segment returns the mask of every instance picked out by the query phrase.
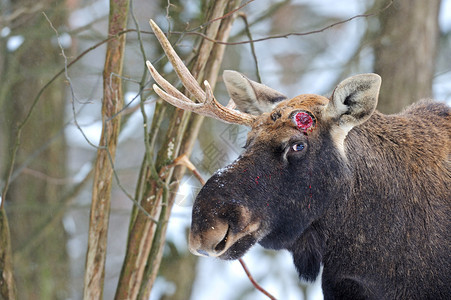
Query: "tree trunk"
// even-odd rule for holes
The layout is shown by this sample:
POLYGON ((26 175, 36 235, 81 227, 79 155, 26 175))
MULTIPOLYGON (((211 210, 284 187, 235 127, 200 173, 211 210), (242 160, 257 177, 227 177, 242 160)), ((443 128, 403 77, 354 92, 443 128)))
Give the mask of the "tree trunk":
MULTIPOLYGON (((111 200, 111 189, 113 178, 115 156, 121 116, 119 113, 123 106, 122 79, 119 77, 122 73, 125 45, 125 34, 108 41, 103 76, 102 131, 95 165, 89 228, 84 283, 84 299, 102 299, 105 273, 105 266, 108 228, 111 200)), ((125 29, 127 24, 129 4, 129 0, 110 0, 110 7, 108 35, 113 36, 125 29)))
POLYGON ((0 272, 0 299, 8 299, 12 300, 16 299, 16 294, 17 294, 13 275, 12 256, 9 225, 7 218, 6 213, 3 207, 0 207, 0 272))
MULTIPOLYGON (((31 105, 36 96, 45 83, 63 66, 61 51, 52 41, 55 37, 55 33, 41 12, 33 14, 21 14, 8 25, 12 30, 11 35, 23 36, 24 42, 15 51, 8 50, 2 44, 2 68, 0 84, 0 103, 1 153, 7 153, 0 164, 5 179, 9 177, 9 166, 13 156, 12 152, 16 144, 21 145, 16 152, 12 175, 4 202, 4 209, 8 213, 18 299, 65 299, 69 297, 69 268, 66 250, 66 234, 60 219, 57 225, 47 232, 39 243, 31 244, 34 236, 40 233, 52 217, 54 207, 58 204, 64 191, 60 179, 66 177, 66 145, 63 131, 65 103, 65 89, 62 81, 58 81, 48 88, 36 106, 31 105), (22 124, 31 110, 31 114, 21 131, 20 141, 17 136, 18 124, 22 124)), ((63 0, 52 1, 53 7, 46 12, 53 25, 57 28, 64 25, 66 16, 63 0)), ((35 5, 35 1, 12 1, 10 9, 16 10, 35 5)))
MULTIPOLYGON (((400 0, 394 2, 390 8, 379 15, 380 30, 379 41, 375 47, 375 62, 374 69, 382 78, 382 85, 380 93, 378 108, 382 113, 395 113, 412 103, 422 98, 432 98, 432 82, 434 73, 439 31, 438 22, 438 14, 441 0, 400 0)), ((387 0, 377 0, 376 5, 381 7, 386 5, 387 0)))

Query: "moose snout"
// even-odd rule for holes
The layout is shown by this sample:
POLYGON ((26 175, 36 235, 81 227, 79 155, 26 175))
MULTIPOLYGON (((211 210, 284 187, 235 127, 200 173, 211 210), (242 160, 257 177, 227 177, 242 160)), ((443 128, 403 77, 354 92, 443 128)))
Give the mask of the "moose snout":
POLYGON ((193 254, 202 256, 217 257, 224 253, 227 249, 227 244, 231 242, 229 235, 230 231, 228 223, 223 222, 217 222, 216 224, 203 229, 202 231, 198 231, 192 228, 189 235, 189 249, 193 254))
POLYGON ((230 218, 215 218, 211 219, 199 218, 194 218, 189 236, 189 249, 193 254, 201 256, 216 257, 224 259, 234 259, 237 255, 235 244, 241 244, 240 248, 247 249, 248 247, 244 241, 245 236, 251 240, 257 240, 260 227, 260 221, 251 221, 250 213, 245 207, 240 207, 235 210, 234 216, 230 218))

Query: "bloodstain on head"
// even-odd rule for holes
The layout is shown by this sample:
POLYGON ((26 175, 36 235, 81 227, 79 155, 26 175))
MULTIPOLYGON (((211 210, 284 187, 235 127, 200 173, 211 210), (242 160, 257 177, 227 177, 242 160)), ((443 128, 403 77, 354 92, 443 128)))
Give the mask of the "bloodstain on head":
POLYGON ((312 128, 315 124, 315 122, 311 115, 309 113, 301 111, 301 112, 296 113, 296 114, 293 119, 299 129, 306 131, 312 128))

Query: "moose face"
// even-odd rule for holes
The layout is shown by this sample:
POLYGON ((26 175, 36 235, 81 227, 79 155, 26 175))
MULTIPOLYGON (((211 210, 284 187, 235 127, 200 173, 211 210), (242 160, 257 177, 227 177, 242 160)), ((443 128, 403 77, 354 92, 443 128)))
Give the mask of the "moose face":
POLYGON ((230 259, 240 258, 254 243, 259 242, 266 247, 276 249, 286 248, 301 234, 303 230, 325 210, 331 197, 337 193, 336 186, 342 186, 331 182, 342 178, 343 169, 338 162, 344 163, 340 153, 335 149, 326 125, 316 119, 329 101, 325 98, 311 95, 307 95, 284 101, 271 113, 265 113, 258 118, 248 137, 244 152, 237 160, 227 167, 215 173, 200 192, 194 204, 192 225, 190 239, 192 253, 230 259), (306 128, 298 127, 299 117, 306 117, 306 128))
MULTIPOLYGON (((331 111, 332 100, 316 95, 303 95, 287 100, 268 88, 253 82, 237 72, 228 71, 223 75, 230 94, 241 110, 259 113, 262 108, 250 106, 261 101, 265 101, 264 107, 272 110, 257 117, 248 136, 244 152, 235 162, 214 174, 200 192, 194 204, 190 240, 190 249, 194 254, 229 259, 238 259, 252 246, 258 242, 266 248, 279 249, 288 249, 316 219, 321 218, 332 205, 339 205, 339 195, 344 195, 350 187, 350 177, 343 143, 348 130, 359 121, 351 119, 341 124, 339 119, 331 111)), ((366 89, 359 86, 362 91, 355 91, 343 98, 350 102, 366 89)), ((334 97, 343 97, 340 93, 351 87, 345 83, 346 87, 342 87, 335 91, 334 97)), ((361 112, 364 119, 369 115, 361 112)), ((370 106, 370 113, 374 110, 374 106, 370 106)), ((378 79, 371 76, 371 80, 378 79)))

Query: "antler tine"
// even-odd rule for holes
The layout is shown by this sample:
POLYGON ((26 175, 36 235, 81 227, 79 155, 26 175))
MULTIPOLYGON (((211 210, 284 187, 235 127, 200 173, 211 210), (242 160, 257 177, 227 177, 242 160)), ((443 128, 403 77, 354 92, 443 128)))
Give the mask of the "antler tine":
POLYGON ((205 92, 202 90, 197 81, 192 75, 183 62, 172 47, 165 35, 154 21, 150 19, 149 23, 156 36, 173 67, 178 76, 184 85, 191 94, 199 101, 203 101, 205 98, 205 92))
POLYGON ((146 63, 149 70, 156 83, 160 85, 164 90, 160 89, 157 85, 153 86, 154 90, 162 99, 179 108, 217 119, 229 123, 251 126, 256 118, 255 116, 234 110, 234 103, 232 99, 226 108, 216 100, 208 81, 204 81, 205 89, 205 93, 201 88, 197 81, 192 75, 178 56, 163 33, 153 20, 150 20, 150 24, 156 36, 163 48, 181 81, 186 88, 200 103, 195 103, 178 90, 161 76, 148 60, 146 63))
MULTIPOLYGON (((202 103, 195 103, 191 101, 187 102, 188 101, 182 101, 178 98, 171 95, 167 93, 161 89, 155 84, 153 86, 154 91, 161 97, 161 98, 174 106, 184 110, 191 111, 201 114, 201 109, 204 104, 202 103)), ((210 116, 212 115, 207 115, 210 116)))
MULTIPOLYGON (((175 97, 180 99, 180 101, 185 102, 192 103, 192 101, 177 89, 165 79, 158 72, 149 61, 146 61, 146 64, 150 72, 156 83, 158 83, 163 89, 167 91, 167 93, 175 97)), ((178 105, 173 105, 178 107, 178 105)))

